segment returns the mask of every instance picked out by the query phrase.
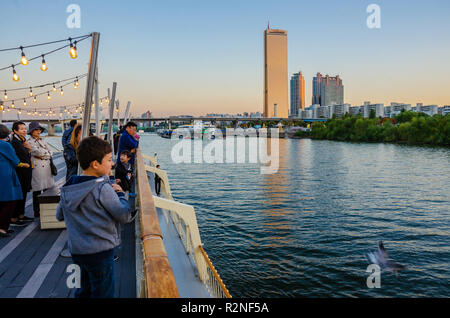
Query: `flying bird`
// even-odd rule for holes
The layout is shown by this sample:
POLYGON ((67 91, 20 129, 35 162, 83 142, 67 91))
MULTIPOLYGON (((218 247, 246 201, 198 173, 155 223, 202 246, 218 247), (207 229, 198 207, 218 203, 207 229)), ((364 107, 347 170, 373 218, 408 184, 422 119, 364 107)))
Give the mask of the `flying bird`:
POLYGON ((374 252, 370 252, 366 254, 367 260, 368 258, 369 263, 373 264, 377 264, 381 269, 383 271, 389 271, 393 272, 397 275, 398 271, 400 271, 406 269, 406 266, 397 263, 389 259, 389 256, 384 246, 382 241, 380 241, 378 246, 378 250, 374 252))

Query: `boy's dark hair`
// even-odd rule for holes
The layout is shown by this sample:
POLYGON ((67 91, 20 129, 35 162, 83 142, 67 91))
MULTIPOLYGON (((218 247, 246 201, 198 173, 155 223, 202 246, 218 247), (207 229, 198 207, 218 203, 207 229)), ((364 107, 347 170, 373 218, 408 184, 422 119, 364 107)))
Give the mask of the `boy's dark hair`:
POLYGON ((27 125, 23 122, 21 121, 17 121, 13 123, 12 128, 13 131, 18 131, 20 125, 27 125))
POLYGON ((71 120, 70 122, 70 126, 73 127, 77 124, 77 120, 71 120))
POLYGON ((159 168, 160 167, 159 163, 157 166, 156 164, 156 168, 159 168))
POLYGON ((6 125, 0 124, 0 139, 5 139, 9 134, 9 130, 6 125))
POLYGON ((130 122, 126 122, 128 123, 124 126, 124 128, 133 127, 137 127, 137 124, 131 121, 130 122))
POLYGON ((103 159, 107 154, 112 153, 111 145, 107 142, 95 136, 91 136, 81 140, 76 152, 76 155, 82 169, 85 170, 89 167, 91 162, 96 161, 101 163, 103 159))
POLYGON ((120 157, 121 155, 125 155, 129 158, 133 157, 132 156, 132 155, 128 150, 124 150, 120 153, 120 157))

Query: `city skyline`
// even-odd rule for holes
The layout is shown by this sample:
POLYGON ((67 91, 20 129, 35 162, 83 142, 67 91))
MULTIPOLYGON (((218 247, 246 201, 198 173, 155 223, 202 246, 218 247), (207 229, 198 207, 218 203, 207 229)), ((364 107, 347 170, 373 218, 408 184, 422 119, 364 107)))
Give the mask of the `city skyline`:
MULTIPOLYGON (((446 1, 435 1, 431 3, 413 3, 405 1, 377 1, 381 9, 382 29, 368 29, 366 25, 368 1, 354 4, 326 1, 321 5, 304 1, 260 2, 245 2, 231 1, 216 3, 200 1, 190 4, 174 0, 172 6, 154 2, 140 2, 139 6, 125 7, 119 4, 100 1, 77 1, 81 8, 81 29, 69 29, 65 26, 67 2, 50 3, 43 1, 4 1, 3 8, 5 15, 0 24, 5 33, 0 44, 1 48, 30 44, 85 34, 94 31, 101 32, 99 59, 100 88, 104 96, 114 80, 118 82, 118 95, 123 113, 127 100, 131 101, 132 113, 139 114, 149 109, 156 116, 183 114, 256 112, 263 110, 264 68, 263 43, 261 35, 269 19, 271 27, 287 30, 289 34, 287 50, 288 60, 288 78, 301 69, 305 78, 306 106, 311 102, 312 78, 318 72, 325 74, 339 74, 345 81, 345 103, 361 105, 367 100, 387 104, 393 102, 449 105, 450 66, 446 59, 450 54, 450 4, 446 1), (337 12, 342 19, 336 20, 337 12), (37 17, 35 12, 43 13, 37 17)), ((47 60, 50 69, 45 74, 22 68, 16 69, 21 78, 18 83, 12 82, 9 71, 0 71, 0 89, 34 85, 85 73, 90 43, 80 43, 78 60, 65 64, 66 53, 56 54, 47 60)), ((51 103, 68 104, 77 103, 83 99, 67 90, 64 99, 54 98, 51 103)), ((3 66, 17 62, 17 54, 2 53, 3 66)), ((31 51, 26 54, 35 55, 42 52, 31 51)), ((48 107, 44 100, 40 107, 48 107)), ((82 82, 79 89, 85 90, 82 82)))

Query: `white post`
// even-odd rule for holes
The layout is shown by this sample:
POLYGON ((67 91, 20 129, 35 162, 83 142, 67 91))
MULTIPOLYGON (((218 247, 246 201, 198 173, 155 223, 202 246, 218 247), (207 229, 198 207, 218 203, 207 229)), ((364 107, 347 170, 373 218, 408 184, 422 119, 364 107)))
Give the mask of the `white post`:
POLYGON ((120 126, 120 103, 118 99, 116 102, 117 121, 118 129, 120 126))
MULTIPOLYGON (((112 128, 113 124, 114 108, 115 101, 116 89, 117 83, 115 82, 113 82, 112 93, 112 95, 110 99, 109 116, 108 125, 108 133, 107 137, 110 142, 111 146, 113 144, 113 140, 112 133, 113 129, 112 128)), ((108 90, 108 95, 109 93, 109 88, 108 90)))
POLYGON ((126 109, 123 120, 123 125, 125 125, 127 121, 128 113, 129 115, 130 103, 132 102, 128 101, 127 104, 126 109))

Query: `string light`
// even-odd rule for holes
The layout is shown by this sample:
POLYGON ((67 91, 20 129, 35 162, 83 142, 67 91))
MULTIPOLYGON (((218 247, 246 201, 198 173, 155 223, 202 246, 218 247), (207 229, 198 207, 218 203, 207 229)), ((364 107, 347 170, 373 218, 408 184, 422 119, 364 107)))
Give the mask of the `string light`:
POLYGON ((17 82, 18 80, 19 82, 19 77, 16 72, 14 66, 15 65, 12 65, 13 73, 13 80, 17 82))
POLYGON ((18 114, 20 115, 21 114, 21 110, 18 110, 18 114))
POLYGON ((34 96, 33 101, 35 104, 37 101, 37 100, 36 96, 34 96))
POLYGON ((50 92, 46 92, 48 93, 47 95, 47 99, 50 100, 51 98, 50 94, 49 93, 50 92))
POLYGON ((21 51, 21 58, 20 63, 23 65, 28 65, 29 62, 25 55, 23 51, 23 47, 22 46, 20 47, 21 51))
POLYGON ((8 100, 8 97, 6 89, 4 95, 4 100, 8 100))
POLYGON ((27 106, 26 100, 24 98, 23 106, 27 106))
POLYGON ((62 87, 61 85, 60 95, 63 96, 64 94, 64 92, 62 87))
POLYGON ((57 90, 55 86, 55 84, 53 84, 53 91, 56 92, 57 90))
POLYGON ((77 41, 73 42, 75 43, 73 45, 70 37, 69 39, 70 41, 70 46, 69 55, 70 55, 72 59, 76 59, 77 57, 77 52, 76 45, 77 41))
POLYGON ((48 68, 45 61, 44 56, 43 54, 42 56, 42 61, 40 69, 43 71, 47 71, 48 69, 48 68))
POLYGON ((13 102, 12 100, 11 108, 15 108, 14 100, 13 102))
POLYGON ((29 96, 32 97, 33 95, 32 87, 30 87, 30 91, 29 96))

